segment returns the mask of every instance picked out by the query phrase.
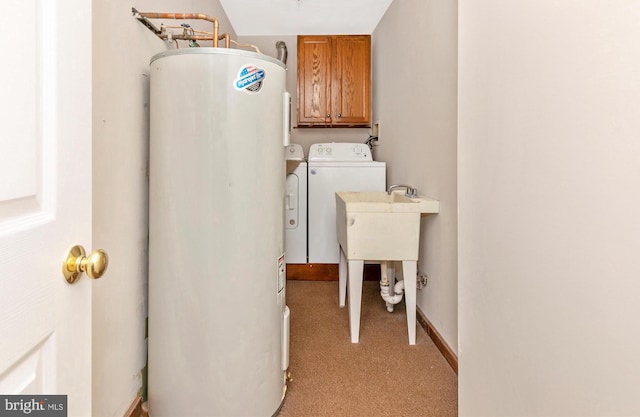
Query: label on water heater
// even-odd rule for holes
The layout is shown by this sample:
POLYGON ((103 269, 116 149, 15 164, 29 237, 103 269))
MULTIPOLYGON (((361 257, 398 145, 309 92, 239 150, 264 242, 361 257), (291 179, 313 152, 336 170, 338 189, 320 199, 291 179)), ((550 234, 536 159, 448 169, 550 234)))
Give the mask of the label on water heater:
POLYGON ((278 258, 277 265, 277 282, 278 294, 280 294, 284 288, 285 284, 286 274, 285 255, 283 254, 278 258))
POLYGON ((252 65, 245 65, 239 70, 238 75, 234 82, 234 88, 237 90, 243 91, 249 94, 255 94, 260 91, 266 74, 265 70, 252 65))

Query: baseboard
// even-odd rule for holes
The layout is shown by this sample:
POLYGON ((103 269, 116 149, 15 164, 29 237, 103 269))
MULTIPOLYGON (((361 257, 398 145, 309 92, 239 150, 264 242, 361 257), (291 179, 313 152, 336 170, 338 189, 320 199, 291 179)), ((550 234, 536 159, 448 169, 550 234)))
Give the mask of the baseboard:
POLYGON ((417 320, 425 331, 430 337, 445 359, 449 364, 456 374, 458 374, 458 362, 457 355, 453 352, 432 324, 426 317, 419 307, 417 309, 417 320))
MULTIPOLYGON (((328 264, 308 263, 306 264, 287 264, 286 271, 286 276, 288 280, 330 281, 338 281, 339 269, 339 264, 328 264)), ((364 279, 367 281, 380 281, 380 266, 376 264, 364 264, 364 279)))
POLYGON ((306 264, 287 264, 286 269, 286 277, 290 280, 300 280, 323 281, 338 281, 338 264, 312 264, 308 263, 306 264))
POLYGON ((124 417, 148 417, 148 411, 147 413, 143 404, 142 396, 137 396, 132 403, 130 407, 124 415, 124 417))

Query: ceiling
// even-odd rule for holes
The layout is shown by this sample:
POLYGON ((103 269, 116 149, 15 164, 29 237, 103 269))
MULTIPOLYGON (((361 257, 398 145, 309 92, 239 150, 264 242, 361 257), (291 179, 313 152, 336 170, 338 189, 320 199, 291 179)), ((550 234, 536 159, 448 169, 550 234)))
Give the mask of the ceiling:
POLYGON ((313 34, 371 34, 386 11, 392 0, 219 0, 223 7, 235 31, 238 36, 255 36, 313 34))

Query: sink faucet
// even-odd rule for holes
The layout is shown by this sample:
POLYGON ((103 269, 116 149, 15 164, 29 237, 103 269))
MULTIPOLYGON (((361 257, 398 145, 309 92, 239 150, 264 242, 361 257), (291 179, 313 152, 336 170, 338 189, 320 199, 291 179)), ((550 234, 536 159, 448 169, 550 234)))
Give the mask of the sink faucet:
POLYGON ((415 198, 418 196, 417 191, 417 189, 408 185, 403 185, 398 184, 394 185, 391 185, 388 189, 388 194, 391 195, 392 191, 395 189, 401 188, 405 188, 406 190, 405 196, 411 198, 415 198))

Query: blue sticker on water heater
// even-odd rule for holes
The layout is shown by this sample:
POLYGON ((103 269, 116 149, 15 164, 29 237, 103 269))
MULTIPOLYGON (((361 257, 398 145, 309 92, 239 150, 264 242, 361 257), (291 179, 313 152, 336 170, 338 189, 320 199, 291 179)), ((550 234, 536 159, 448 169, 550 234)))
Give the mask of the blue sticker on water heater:
POLYGON ((239 70, 238 77, 234 82, 235 89, 243 91, 250 94, 254 94, 259 92, 262 86, 264 78, 266 77, 266 71, 253 65, 245 65, 239 70))

